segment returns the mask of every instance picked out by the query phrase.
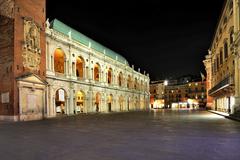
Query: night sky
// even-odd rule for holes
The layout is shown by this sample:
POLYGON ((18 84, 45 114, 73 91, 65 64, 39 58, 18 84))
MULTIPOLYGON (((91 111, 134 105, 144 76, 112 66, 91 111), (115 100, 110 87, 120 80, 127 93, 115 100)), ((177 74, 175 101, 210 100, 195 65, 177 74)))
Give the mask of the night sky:
POLYGON ((74 0, 62 1, 47 0, 47 16, 50 20, 56 18, 98 42, 124 56, 128 61, 130 65, 134 65, 136 70, 140 68, 150 74, 151 80, 162 79, 167 79, 189 74, 199 75, 200 71, 205 73, 203 64, 202 62, 212 41, 213 36, 222 8, 224 0, 198 0, 184 1, 174 0, 170 1, 154 0, 141 1, 137 0, 101 1, 78 1, 74 0))

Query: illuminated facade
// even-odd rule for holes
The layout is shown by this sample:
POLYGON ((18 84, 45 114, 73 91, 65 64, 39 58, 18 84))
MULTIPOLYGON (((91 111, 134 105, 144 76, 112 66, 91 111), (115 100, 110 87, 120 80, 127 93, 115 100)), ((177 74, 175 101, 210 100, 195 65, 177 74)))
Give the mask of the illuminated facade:
POLYGON ((206 88, 206 81, 193 81, 189 82, 187 81, 184 83, 178 83, 177 80, 175 82, 173 81, 168 84, 164 84, 164 81, 151 82, 150 86, 151 100, 151 104, 152 108, 164 108, 162 107, 169 108, 174 108, 178 109, 183 108, 194 108, 205 107, 206 103, 207 103, 206 88), (161 107, 156 107, 156 106, 160 106, 161 107))
POLYGON ((64 114, 73 114, 93 112, 113 112, 140 110, 146 110, 149 105, 149 77, 144 75, 130 67, 126 59, 120 55, 85 36, 56 19, 51 22, 52 23, 47 22, 46 35, 46 76, 49 87, 48 90, 48 98, 49 116, 54 116, 64 114))
POLYGON ((118 112, 125 111, 144 110, 148 109, 149 103, 149 76, 145 74, 140 74, 140 68, 137 72, 130 66, 125 58, 91 39, 61 22, 55 19, 50 23, 45 17, 46 13, 45 1, 25 0, 0 0, 0 69, 0 119, 16 121, 32 120, 65 115, 70 115, 82 113, 99 112, 118 112))
POLYGON ((165 85, 163 80, 162 80, 160 81, 152 81, 150 84, 150 102, 151 108, 164 108, 165 104, 164 99, 164 95, 166 83, 165 81, 165 85))
POLYGON ((236 113, 239 109, 240 101, 239 97, 240 92, 239 87, 240 79, 239 68, 240 60, 239 62, 240 48, 239 46, 240 42, 240 4, 239 0, 226 0, 219 22, 217 26, 212 44, 209 50, 209 54, 207 55, 205 60, 203 61, 206 69, 207 75, 207 79, 208 105, 211 109, 232 114, 236 113))
POLYGON ((192 82, 188 82, 184 84, 181 84, 169 85, 165 87, 165 106, 169 108, 189 108, 196 109, 200 107, 205 107, 206 103, 206 82, 204 81, 194 81, 192 82))

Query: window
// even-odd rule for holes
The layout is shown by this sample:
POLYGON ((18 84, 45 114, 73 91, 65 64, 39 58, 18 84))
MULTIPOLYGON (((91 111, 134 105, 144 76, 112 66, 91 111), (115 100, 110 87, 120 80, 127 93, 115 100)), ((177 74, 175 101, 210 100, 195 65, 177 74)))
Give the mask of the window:
POLYGON ((122 86, 123 81, 122 83, 123 79, 122 72, 120 72, 118 78, 118 80, 119 84, 118 82, 119 86, 122 86))
POLYGON ((224 44, 224 53, 225 59, 228 58, 228 43, 226 41, 224 44))
POLYGON ((100 65, 99 64, 95 64, 94 69, 94 79, 95 81, 99 81, 100 79, 100 65))
POLYGON ((233 35, 234 33, 233 28, 230 33, 230 44, 232 44, 234 40, 233 39, 233 35))
POLYGON ((84 70, 83 72, 84 66, 84 59, 81 57, 77 57, 76 60, 76 76, 79 78, 83 78, 84 76, 84 70))
POLYGON ((217 71, 219 69, 220 59, 218 55, 217 60, 217 71))
POLYGON ((223 53, 221 48, 220 55, 220 64, 223 64, 223 53))
POLYGON ((65 56, 64 52, 60 49, 56 49, 54 53, 54 68, 55 72, 62 73, 63 75, 65 71, 64 66, 65 68, 65 56))
POLYGON ((108 84, 111 84, 112 82, 112 69, 110 67, 108 70, 107 76, 107 80, 108 84))

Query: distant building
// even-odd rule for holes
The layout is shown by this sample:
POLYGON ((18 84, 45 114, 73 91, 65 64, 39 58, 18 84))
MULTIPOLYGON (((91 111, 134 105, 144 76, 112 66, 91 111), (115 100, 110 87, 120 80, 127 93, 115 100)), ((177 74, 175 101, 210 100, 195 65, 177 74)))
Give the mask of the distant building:
POLYGON ((191 108, 195 109, 201 107, 205 107, 206 103, 206 82, 204 81, 192 81, 194 82, 190 82, 183 84, 181 84, 169 85, 165 87, 165 94, 164 92, 165 100, 165 106, 168 108, 191 108))
POLYGON ((163 108, 165 106, 164 97, 165 88, 166 82, 164 84, 164 80, 159 80, 161 81, 152 81, 150 84, 150 100, 151 108, 163 108))
POLYGON ((207 74, 207 81, 206 79, 207 87, 207 105, 212 109, 217 111, 224 112, 232 114, 236 113, 240 111, 240 68, 239 70, 240 61, 239 57, 240 53, 240 0, 225 0, 224 8, 223 9, 214 35, 212 43, 210 47, 208 55, 206 55, 204 62, 207 74))
POLYGON ((169 84, 164 84, 164 80, 158 81, 154 81, 150 83, 151 104, 152 108, 194 108, 205 107, 207 102, 206 89, 206 81, 203 81, 198 78, 199 79, 192 78, 190 75, 190 77, 186 77, 186 78, 182 77, 179 79, 175 80, 171 80, 169 84))

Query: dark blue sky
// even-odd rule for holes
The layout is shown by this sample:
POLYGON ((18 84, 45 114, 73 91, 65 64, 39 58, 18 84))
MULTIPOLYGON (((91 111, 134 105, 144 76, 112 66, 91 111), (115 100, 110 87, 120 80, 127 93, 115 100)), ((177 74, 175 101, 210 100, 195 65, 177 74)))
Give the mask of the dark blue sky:
POLYGON ((204 72, 203 60, 211 43, 218 19, 220 15, 224 0, 177 1, 165 1, 156 0, 140 1, 135 0, 107 1, 80 1, 70 0, 62 2, 62 1, 47 0, 47 17, 51 19, 56 18, 60 20, 84 34, 122 55, 128 60, 130 64, 134 64, 136 68, 140 67, 142 72, 144 70, 149 73, 152 80, 157 79, 162 79, 189 74, 199 74, 200 71, 204 72))

